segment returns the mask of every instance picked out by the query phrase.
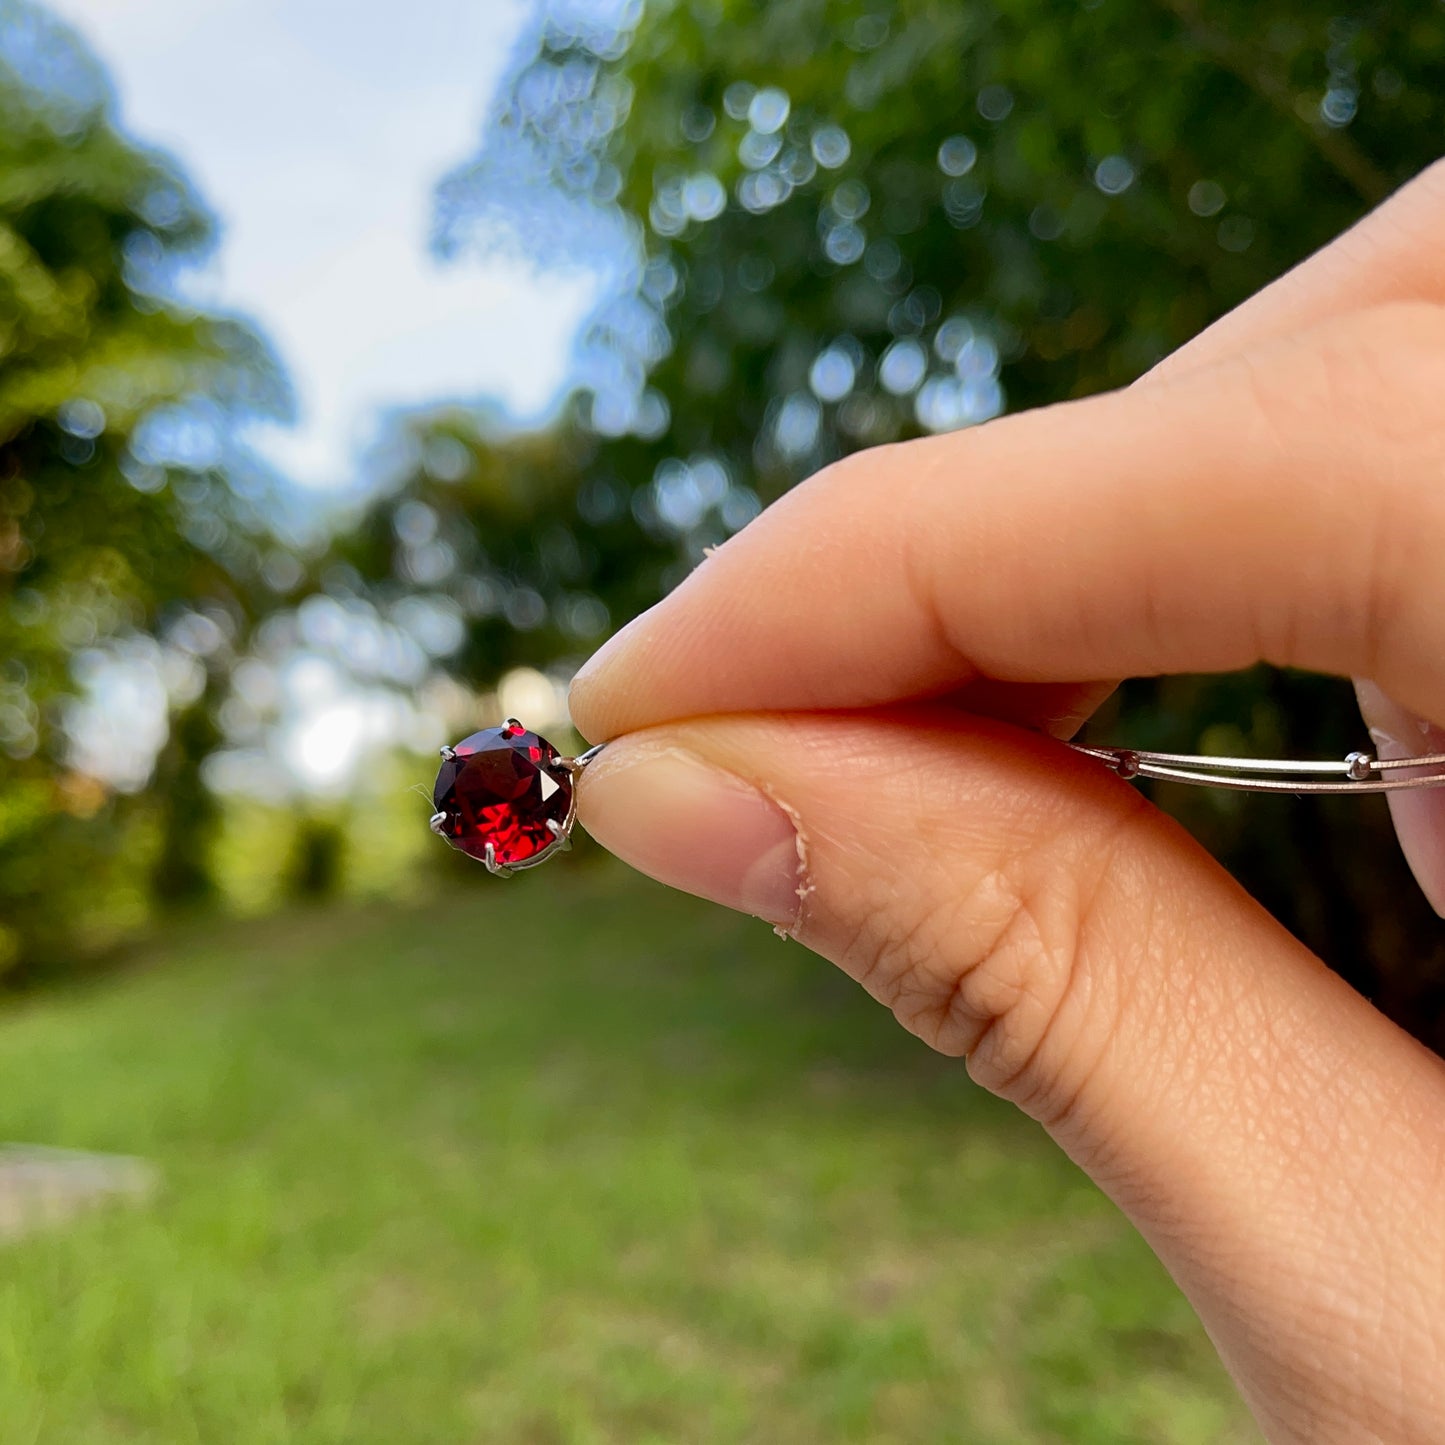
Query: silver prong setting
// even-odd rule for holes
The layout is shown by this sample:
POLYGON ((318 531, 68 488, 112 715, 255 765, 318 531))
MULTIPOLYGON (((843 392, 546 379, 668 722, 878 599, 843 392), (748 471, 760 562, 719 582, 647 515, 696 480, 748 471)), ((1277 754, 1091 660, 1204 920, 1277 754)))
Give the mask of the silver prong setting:
POLYGON ((606 744, 602 743, 589 748, 575 758, 559 758, 555 766, 566 770, 569 775, 574 781, 591 762, 605 749, 606 744))
POLYGON ((500 795, 497 800, 513 810, 502 815, 526 831, 516 839, 498 823, 496 829, 481 826, 481 816, 472 817, 473 805, 499 791, 486 775, 489 758, 474 759, 471 748, 453 744, 439 749, 444 765, 455 760, 456 768, 445 768, 438 779, 428 828, 450 846, 481 862, 491 876, 505 878, 539 865, 558 852, 571 852, 576 812, 575 779, 601 748, 596 746, 574 758, 562 757, 545 738, 534 739, 519 719, 508 716, 503 727, 486 730, 482 753, 498 748, 524 755, 523 767, 539 771, 542 792, 514 802, 500 795), (513 842, 524 856, 501 860, 500 849, 513 851, 513 842), (540 838, 534 830, 541 824, 547 832, 540 838), (567 788, 559 799, 556 790, 565 783, 567 788), (463 800, 454 805, 454 794, 463 800))

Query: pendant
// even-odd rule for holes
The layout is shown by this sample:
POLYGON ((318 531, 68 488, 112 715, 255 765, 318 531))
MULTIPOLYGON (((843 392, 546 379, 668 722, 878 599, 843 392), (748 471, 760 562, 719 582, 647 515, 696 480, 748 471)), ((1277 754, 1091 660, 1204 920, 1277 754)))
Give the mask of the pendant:
POLYGON ((442 764, 434 786, 431 830, 453 847, 479 861, 495 876, 507 877, 517 870, 537 866, 558 852, 569 850, 576 817, 575 781, 587 764, 601 751, 602 744, 574 758, 564 758, 553 745, 512 718, 501 727, 478 731, 459 743, 441 749, 442 764))

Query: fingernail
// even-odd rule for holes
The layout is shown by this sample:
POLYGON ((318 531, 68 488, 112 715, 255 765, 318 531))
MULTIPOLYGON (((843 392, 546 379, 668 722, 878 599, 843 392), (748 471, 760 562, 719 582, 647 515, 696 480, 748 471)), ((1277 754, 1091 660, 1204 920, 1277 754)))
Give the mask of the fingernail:
POLYGON ((748 782, 677 746, 625 740, 613 744, 587 769, 578 791, 579 817, 590 834, 618 857, 665 884, 790 929, 800 909, 800 856, 795 826, 785 811, 748 782))
MULTIPOLYGON (((1445 918, 1445 789, 1425 789, 1389 793, 1388 798, 1392 818, 1403 853, 1420 887, 1436 913, 1445 918)), ((1445 730, 1403 708, 1372 683, 1361 681, 1355 684, 1362 715, 1379 757, 1389 759, 1445 753, 1445 730)), ((1398 775, 1409 776, 1408 770, 1398 775)))

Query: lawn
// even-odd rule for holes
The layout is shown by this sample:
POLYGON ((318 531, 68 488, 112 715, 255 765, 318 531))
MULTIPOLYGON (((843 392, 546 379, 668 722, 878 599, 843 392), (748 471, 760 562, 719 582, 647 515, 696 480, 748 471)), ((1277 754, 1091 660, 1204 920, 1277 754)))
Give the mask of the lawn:
POLYGON ((191 1445, 562 1445, 1094 1442, 1223 1445, 1257 1439, 1185 1302, 1115 1211, 1033 1126, 971 1085, 960 1063, 935 1058, 826 965, 759 925, 654 889, 614 868, 556 868, 503 885, 477 875, 450 898, 407 910, 359 909, 178 929, 101 982, 24 999, 0 1015, 0 1137, 147 1156, 164 1181, 151 1205, 109 1208, 6 1244, 0 1254, 0 1438, 4 1445, 191 1445))

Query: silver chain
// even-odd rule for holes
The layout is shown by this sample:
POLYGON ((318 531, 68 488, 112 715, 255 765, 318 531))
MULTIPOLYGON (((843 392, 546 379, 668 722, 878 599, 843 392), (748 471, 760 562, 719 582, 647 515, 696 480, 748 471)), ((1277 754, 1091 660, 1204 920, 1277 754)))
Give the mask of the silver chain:
POLYGON ((1445 786, 1445 754, 1380 760, 1368 752, 1356 751, 1339 761, 1260 759, 1166 753, 1143 750, 1070 744, 1076 751, 1100 761, 1123 778, 1141 777, 1250 792, 1333 794, 1389 792, 1445 786))

